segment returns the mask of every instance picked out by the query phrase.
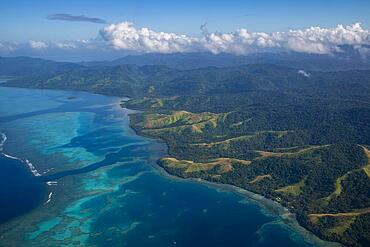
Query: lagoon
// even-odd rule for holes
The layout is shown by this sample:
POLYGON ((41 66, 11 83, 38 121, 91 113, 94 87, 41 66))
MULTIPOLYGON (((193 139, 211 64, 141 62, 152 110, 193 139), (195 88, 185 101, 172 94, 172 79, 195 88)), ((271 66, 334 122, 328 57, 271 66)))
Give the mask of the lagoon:
POLYGON ((201 183, 175 178, 164 173, 155 163, 158 158, 166 155, 166 145, 160 141, 138 136, 129 126, 129 114, 133 111, 120 107, 118 98, 80 92, 22 89, 0 87, 0 132, 4 134, 0 162, 1 180, 0 246, 185 246, 314 246, 305 237, 284 223, 280 216, 274 214, 255 201, 240 194, 201 183))

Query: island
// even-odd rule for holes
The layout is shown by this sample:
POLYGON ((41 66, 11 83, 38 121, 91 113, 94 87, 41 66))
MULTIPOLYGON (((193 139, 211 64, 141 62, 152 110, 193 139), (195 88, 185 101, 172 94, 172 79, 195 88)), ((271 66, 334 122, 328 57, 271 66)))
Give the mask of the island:
POLYGON ((264 196, 278 202, 295 214, 299 223, 323 239, 341 243, 348 246, 369 246, 370 240, 370 70, 321 71, 301 69, 270 64, 251 64, 239 66, 198 68, 182 70, 160 65, 142 66, 128 65, 92 67, 78 65, 67 71, 62 70, 51 73, 40 74, 36 77, 31 75, 9 81, 3 85, 19 87, 80 90, 123 97, 128 96, 130 100, 122 102, 122 106, 139 111, 131 114, 130 119, 132 127, 138 134, 163 139, 168 147, 168 156, 158 159, 158 164, 169 173, 184 178, 198 178, 215 183, 232 185, 264 196))

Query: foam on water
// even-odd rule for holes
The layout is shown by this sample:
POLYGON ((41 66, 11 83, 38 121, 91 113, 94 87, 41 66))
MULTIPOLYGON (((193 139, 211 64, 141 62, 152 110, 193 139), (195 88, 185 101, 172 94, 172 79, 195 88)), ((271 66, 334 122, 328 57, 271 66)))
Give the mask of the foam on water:
MULTIPOLYGON (((26 160, 23 161, 23 160, 19 158, 2 152, 2 156, 3 155, 8 158, 13 159, 15 159, 21 161, 22 163, 27 165, 34 176, 41 176, 41 175, 30 161, 26 159, 26 160)), ((5 143, 7 139, 7 136, 3 133, 1 133, 2 141, 0 143, 0 151, 4 150, 3 149, 3 146, 5 143)))
POLYGON ((54 186, 58 185, 58 182, 56 181, 48 181, 45 183, 49 186, 54 186))
POLYGON ((22 162, 23 162, 20 158, 6 154, 7 153, 1 153, 6 157, 12 159, 18 160, 22 162))
MULTIPOLYGON (((212 245, 216 247, 221 246, 219 241, 229 241, 230 246, 240 246, 247 242, 259 242, 256 232, 264 224, 275 220, 272 216, 261 213, 257 206, 249 204, 247 200, 242 203, 237 203, 243 199, 231 193, 218 192, 203 185, 163 176, 153 168, 150 162, 164 155, 165 144, 138 136, 129 127, 128 110, 118 108, 119 100, 106 97, 73 92, 79 100, 65 100, 67 93, 53 92, 46 92, 44 96, 35 99, 48 99, 43 102, 37 102, 38 106, 56 99, 63 112, 51 112, 19 118, 1 125, 2 131, 6 132, 12 141, 13 149, 18 156, 25 157, 37 164, 39 169, 44 171, 38 180, 45 181, 46 185, 59 187, 48 187, 48 194, 44 195, 39 209, 34 210, 26 220, 26 226, 12 229, 12 239, 18 239, 21 246, 30 246, 43 244, 47 246, 79 245, 112 246, 109 241, 115 246, 171 246, 175 243, 184 246, 191 246, 191 237, 203 236, 193 241, 198 246, 212 245), (93 170, 81 169, 95 164, 99 164, 93 170), (67 171, 67 178, 54 176, 67 171), (75 170, 82 170, 82 173, 68 173, 75 170), (23 130, 21 134, 11 130, 23 130), (112 102, 116 102, 118 107, 112 106, 112 102)), ((41 175, 27 159, 25 162, 36 177, 41 175)), ((270 230, 265 226, 265 233, 260 233, 267 238, 270 230)), ((285 246, 296 246, 288 239, 285 246)), ((290 233, 280 231, 286 238, 290 233)), ((33 97, 31 92, 24 97, 33 97)), ((23 222, 24 218, 20 217, 19 222, 23 222)))
POLYGON ((26 158, 25 162, 27 166, 28 166, 30 170, 33 174, 35 176, 41 176, 41 175, 37 170, 33 164, 28 160, 26 158))
POLYGON ((44 205, 49 203, 50 201, 51 203, 51 197, 52 199, 53 192, 50 192, 48 196, 48 198, 46 202, 45 201, 44 205))
POLYGON ((26 159, 24 162, 22 159, 21 159, 17 157, 13 156, 10 155, 2 152, 1 154, 8 158, 17 160, 21 162, 26 165, 27 165, 27 166, 34 176, 41 176, 41 175, 30 161, 26 159))
POLYGON ((45 170, 47 171, 42 172, 42 175, 45 175, 51 171, 55 169, 53 168, 49 168, 47 169, 45 170))
POLYGON ((3 149, 3 146, 5 143, 7 139, 7 137, 4 133, 0 133, 1 137, 0 146, 0 151, 4 150, 3 149))

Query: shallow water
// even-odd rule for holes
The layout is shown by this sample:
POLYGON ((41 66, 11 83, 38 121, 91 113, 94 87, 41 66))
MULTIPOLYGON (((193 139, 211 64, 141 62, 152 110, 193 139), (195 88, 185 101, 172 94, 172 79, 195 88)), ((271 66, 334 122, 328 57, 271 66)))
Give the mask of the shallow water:
POLYGON ((299 235, 284 225, 279 217, 264 212, 260 206, 234 193, 222 191, 192 182, 161 175, 155 167, 155 160, 165 154, 166 148, 162 142, 138 136, 128 127, 130 110, 119 108, 119 98, 76 92, 0 88, 0 132, 6 134, 7 138, 2 152, 21 159, 17 160, 1 156, 1 176, 8 178, 1 180, 0 246, 49 246, 175 246, 311 246, 299 235), (27 158, 37 170, 31 172, 25 161, 27 158), (17 191, 18 197, 13 197, 9 191, 17 191))

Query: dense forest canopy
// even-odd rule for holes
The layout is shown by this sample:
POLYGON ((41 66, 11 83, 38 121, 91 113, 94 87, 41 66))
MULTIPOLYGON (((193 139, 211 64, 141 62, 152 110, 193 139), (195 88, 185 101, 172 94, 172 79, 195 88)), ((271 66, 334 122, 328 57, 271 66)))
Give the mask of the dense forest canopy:
MULTIPOLYGON (((140 133, 164 139, 169 147, 169 156, 161 159, 158 163, 170 173, 183 177, 198 177, 214 182, 232 184, 256 192, 281 203, 297 214, 297 218, 302 225, 325 239, 336 241, 352 246, 370 246, 370 70, 366 70, 366 65, 356 66, 355 62, 351 63, 355 69, 339 70, 344 68, 343 63, 337 62, 339 68, 336 72, 329 60, 321 59, 323 69, 314 68, 313 57, 297 58, 276 56, 271 65, 259 57, 261 63, 255 64, 236 62, 236 58, 225 61, 223 66, 202 68, 188 65, 194 58, 194 54, 185 60, 173 55, 165 58, 163 64, 153 55, 143 56, 153 59, 144 66, 141 59, 133 57, 107 63, 70 64, 24 58, 0 58, 0 75, 16 76, 2 85, 19 87, 80 90, 119 96, 130 96, 131 100, 121 103, 127 107, 144 111, 131 116, 131 126, 140 133), (13 64, 19 64, 25 68, 23 72, 13 64), (175 66, 167 66, 172 60, 176 61, 175 66), (182 69, 180 61, 185 61, 182 69), (121 61, 132 61, 125 64, 121 61)), ((209 64, 216 63, 213 57, 203 56, 202 61, 209 64)))

